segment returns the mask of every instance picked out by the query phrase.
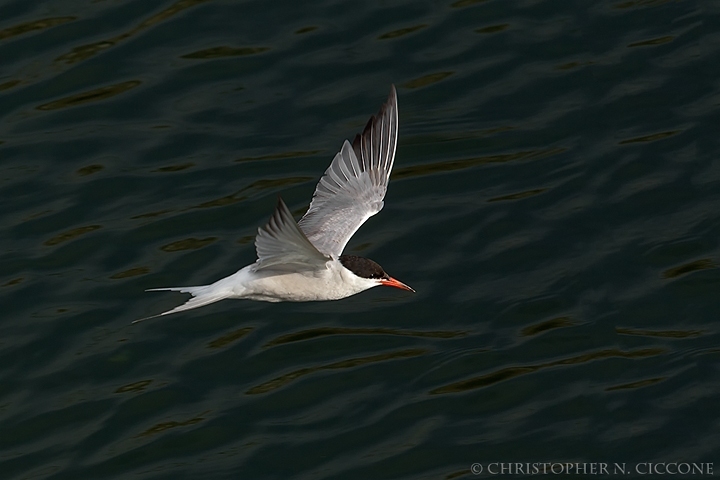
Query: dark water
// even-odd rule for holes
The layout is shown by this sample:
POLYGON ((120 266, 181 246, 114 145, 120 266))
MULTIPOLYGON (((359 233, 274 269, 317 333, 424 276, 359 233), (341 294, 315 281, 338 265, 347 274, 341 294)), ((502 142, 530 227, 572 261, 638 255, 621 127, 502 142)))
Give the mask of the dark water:
POLYGON ((714 463, 720 469, 718 290, 720 286, 720 172, 718 136, 720 117, 720 10, 716 2, 641 0, 591 2, 446 0, 436 1, 297 2, 172 0, 0 1, 0 306, 0 470, 2 479, 206 478, 303 479, 472 479, 471 464, 551 462, 625 463, 630 478, 648 470, 644 462, 714 463), (253 237, 281 194, 299 219, 320 176, 345 138, 352 138, 383 102, 392 83, 399 88, 400 134, 394 174, 382 213, 368 221, 352 240, 347 251, 371 257, 419 293, 379 288, 338 302, 291 304, 226 301, 201 309, 131 326, 131 321, 181 304, 184 295, 143 293, 147 287, 207 284, 255 260, 253 237))

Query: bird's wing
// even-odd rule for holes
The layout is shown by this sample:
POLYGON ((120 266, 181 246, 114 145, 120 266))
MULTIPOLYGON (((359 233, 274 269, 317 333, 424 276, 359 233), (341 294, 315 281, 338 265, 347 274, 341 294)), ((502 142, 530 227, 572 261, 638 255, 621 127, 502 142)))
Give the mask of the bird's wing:
POLYGON ((398 117, 396 89, 393 85, 387 101, 381 108, 377 115, 371 117, 361 135, 356 135, 352 145, 346 140, 317 186, 308 211, 299 222, 299 226, 313 245, 322 253, 338 258, 351 237, 368 218, 381 210, 394 160, 397 141, 397 125, 398 117))
POLYGON ((315 269, 323 267, 331 258, 319 252, 299 228, 288 208, 282 199, 278 196, 278 204, 268 223, 263 227, 259 228, 255 243, 258 259, 256 263, 256 270, 263 269, 268 267, 281 268, 288 266, 295 270, 299 268, 306 268, 315 269))

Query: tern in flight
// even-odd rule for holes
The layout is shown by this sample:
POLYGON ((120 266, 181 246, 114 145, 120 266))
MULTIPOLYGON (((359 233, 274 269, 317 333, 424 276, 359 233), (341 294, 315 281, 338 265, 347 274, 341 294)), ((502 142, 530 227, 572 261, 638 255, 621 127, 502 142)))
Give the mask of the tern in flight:
POLYGON ((184 287, 156 288, 147 291, 176 291, 193 295, 186 303, 155 316, 160 316, 201 307, 225 299, 246 299, 271 302, 292 301, 320 301, 341 299, 377 286, 390 286, 414 292, 412 288, 388 275, 379 264, 366 258, 341 254, 350 238, 368 218, 376 214, 382 209, 396 150, 398 114, 396 89, 393 85, 387 101, 376 115, 372 116, 361 134, 356 135, 352 144, 346 140, 316 187, 309 209, 298 223, 280 197, 275 210, 267 225, 259 229, 255 241, 258 260, 233 274, 209 285, 184 287))

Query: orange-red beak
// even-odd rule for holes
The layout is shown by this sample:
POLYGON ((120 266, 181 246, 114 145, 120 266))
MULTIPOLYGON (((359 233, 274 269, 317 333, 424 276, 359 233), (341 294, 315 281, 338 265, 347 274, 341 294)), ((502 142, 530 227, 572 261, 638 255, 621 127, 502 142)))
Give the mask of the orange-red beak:
POLYGON ((416 291, 409 286, 393 278, 388 276, 388 278, 379 280, 383 286, 388 286, 410 291, 414 293, 416 291))

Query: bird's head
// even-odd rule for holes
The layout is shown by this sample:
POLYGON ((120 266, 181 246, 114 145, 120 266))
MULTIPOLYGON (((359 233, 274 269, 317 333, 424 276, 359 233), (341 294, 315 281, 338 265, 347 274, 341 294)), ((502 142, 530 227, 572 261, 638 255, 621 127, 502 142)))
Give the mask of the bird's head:
POLYGON ((393 287, 415 292, 411 287, 395 279, 387 274, 379 264, 367 258, 351 255, 342 255, 339 259, 343 266, 359 278, 368 280, 373 282, 372 286, 377 286, 379 285, 393 287))

